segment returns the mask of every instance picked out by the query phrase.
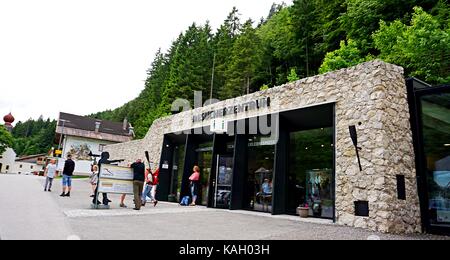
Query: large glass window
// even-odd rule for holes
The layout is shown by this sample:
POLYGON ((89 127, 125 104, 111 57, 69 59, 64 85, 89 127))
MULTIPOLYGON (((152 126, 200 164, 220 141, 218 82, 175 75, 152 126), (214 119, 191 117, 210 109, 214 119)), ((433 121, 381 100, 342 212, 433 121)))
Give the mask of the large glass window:
POLYGON ((295 214, 297 207, 308 204, 310 211, 310 216, 325 218, 333 218, 334 214, 334 200, 333 159, 334 153, 333 132, 333 128, 322 128, 318 129, 296 132, 290 134, 290 153, 288 184, 288 199, 287 204, 289 213, 295 214))
POLYGON ((216 183, 215 188, 214 207, 219 208, 230 208, 231 195, 232 191, 233 163, 233 157, 229 155, 218 155, 218 168, 216 172, 216 183))
POLYGON ((429 95, 421 98, 422 116, 424 144, 424 149, 426 158, 428 195, 429 201, 428 200, 429 220, 431 225, 436 225, 450 227, 450 93, 443 94, 429 95))
POLYGON ((255 211, 272 212, 273 182, 275 151, 276 140, 260 136, 253 136, 249 138, 248 157, 248 174, 247 174, 245 202, 246 208, 255 211))

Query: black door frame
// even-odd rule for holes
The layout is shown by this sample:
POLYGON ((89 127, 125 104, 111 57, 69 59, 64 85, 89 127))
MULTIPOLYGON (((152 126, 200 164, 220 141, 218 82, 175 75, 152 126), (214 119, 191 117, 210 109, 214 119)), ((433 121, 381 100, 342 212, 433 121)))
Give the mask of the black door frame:
POLYGON ((427 178, 427 163, 424 145, 423 124, 421 115, 422 115, 421 97, 435 94, 450 93, 450 85, 445 86, 431 87, 425 83, 413 78, 407 80, 408 99, 411 117, 411 127, 413 134, 413 139, 415 154, 415 160, 416 164, 418 192, 420 204, 422 225, 422 231, 428 233, 446 235, 450 235, 450 227, 437 226, 431 225, 429 215, 429 202, 427 178))
MULTIPOLYGON (((213 134, 211 138, 213 142, 213 157, 209 179, 209 187, 210 191, 214 191, 215 174, 213 174, 217 167, 217 155, 233 155, 233 173, 232 192, 230 206, 230 210, 240 210, 245 209, 245 181, 247 177, 248 165, 248 134, 238 134, 237 130, 239 124, 243 124, 247 129, 250 118, 229 122, 234 125, 235 132, 231 135, 213 134), (232 154, 227 152, 226 145, 234 137, 234 153, 232 154)), ((290 131, 287 122, 280 116, 283 112, 279 113, 269 114, 275 116, 270 124, 275 124, 277 133, 279 139, 275 147, 273 182, 273 186, 272 215, 287 214, 287 193, 286 191, 287 185, 289 157, 289 137, 290 131)), ((182 177, 181 191, 180 198, 190 194, 189 187, 189 177, 192 173, 192 168, 198 164, 198 158, 196 150, 202 142, 201 137, 191 133, 186 135, 184 159, 184 171, 182 177)), ((169 161, 169 168, 162 171, 168 175, 172 172, 174 147, 175 142, 169 134, 164 137, 161 158, 161 167, 164 161, 169 161)), ((334 221, 336 216, 335 171, 335 147, 333 150, 333 171, 332 175, 333 181, 333 204, 334 221)), ((333 137, 334 145, 336 141, 335 103, 331 103, 314 106, 319 107, 325 105, 333 106, 333 137)), ((160 200, 167 200, 171 179, 170 177, 161 184, 169 186, 160 195, 160 200)), ((214 192, 209 192, 208 197, 208 207, 213 207, 214 196, 214 192)), ((306 108, 301 108, 296 110, 308 109, 306 108)), ((259 116, 254 118, 259 120, 259 116)))
MULTIPOLYGON (((274 211, 272 215, 289 214, 287 207, 288 193, 287 195, 289 171, 290 139, 290 134, 297 131, 288 128, 289 122, 284 119, 282 115, 284 113, 280 113, 278 120, 279 141, 276 150, 276 164, 274 177, 277 178, 276 188, 280 191, 274 192, 274 211)), ((332 107, 332 125, 331 125, 333 137, 332 136, 333 144, 333 152, 332 182, 331 187, 332 185, 333 214, 332 218, 321 218, 324 219, 331 219, 335 224, 336 220, 336 103, 330 103, 314 106, 312 107, 328 106, 332 107)), ((307 108, 302 108, 297 110, 309 109, 307 108)))

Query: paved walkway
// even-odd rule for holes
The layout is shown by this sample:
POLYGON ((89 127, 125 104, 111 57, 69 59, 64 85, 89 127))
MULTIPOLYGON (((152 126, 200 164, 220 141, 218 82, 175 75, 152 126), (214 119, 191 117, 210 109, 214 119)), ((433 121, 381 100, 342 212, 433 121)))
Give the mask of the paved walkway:
POLYGON ((41 178, 33 176, 5 175, 0 175, 0 239, 5 240, 28 239, 32 240, 53 239, 62 240, 74 235, 74 234, 67 222, 67 220, 57 204, 49 193, 44 193, 40 185, 41 178))
POLYGON ((90 210, 90 188, 87 180, 74 180, 74 188, 71 198, 60 198, 60 180, 56 181, 53 193, 44 193, 42 187, 44 179, 39 177, 29 176, 0 175, 0 239, 89 239, 100 240, 123 239, 216 240, 245 240, 284 239, 290 240, 307 239, 356 239, 360 240, 373 239, 450 239, 450 238, 426 235, 419 235, 399 236, 376 233, 354 228, 338 226, 326 220, 308 219, 301 219, 295 216, 274 216, 264 213, 210 209, 203 207, 182 207, 176 204, 168 203, 161 203, 155 208, 151 205, 138 212, 131 209, 132 198, 128 197, 126 202, 131 208, 123 209, 118 207, 119 196, 114 194, 110 197, 113 201, 111 210, 90 210))

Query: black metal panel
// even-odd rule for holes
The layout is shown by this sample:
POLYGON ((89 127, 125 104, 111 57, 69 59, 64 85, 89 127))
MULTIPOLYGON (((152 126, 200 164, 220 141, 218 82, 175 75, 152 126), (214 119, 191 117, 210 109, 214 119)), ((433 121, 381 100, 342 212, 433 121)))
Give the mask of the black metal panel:
POLYGON ((369 202, 367 201, 356 201, 355 203, 354 201, 355 207, 355 216, 365 217, 369 217, 369 202))
POLYGON ((333 124, 332 122, 333 130, 333 169, 332 178, 333 188, 332 192, 333 206, 333 222, 336 222, 336 104, 333 104, 333 124))
POLYGON ((415 153, 415 158, 417 174, 417 181, 420 204, 422 224, 422 231, 428 233, 450 235, 450 227, 434 226, 430 224, 429 207, 429 192, 427 184, 427 166, 426 155, 424 149, 424 143, 423 126, 421 118, 421 113, 422 109, 420 99, 422 96, 442 93, 450 93, 450 85, 445 86, 431 87, 429 85, 414 78, 409 78, 406 83, 408 94, 408 100, 411 118, 410 118, 413 135, 413 141, 415 153))
POLYGON ((156 195, 157 199, 161 201, 168 201, 168 197, 170 193, 170 186, 171 176, 173 164, 172 160, 173 158, 174 146, 168 137, 169 136, 165 136, 164 138, 162 150, 161 154, 160 165, 159 167, 160 171, 159 179, 160 183, 158 187, 158 191, 156 195), (164 169, 163 165, 168 165, 168 168, 164 169))
POLYGON ((215 186, 217 181, 216 178, 216 171, 218 166, 217 163, 217 156, 226 154, 227 150, 227 143, 228 135, 214 134, 213 141, 213 153, 212 160, 211 173, 209 177, 209 186, 208 203, 207 207, 214 207, 215 186))
POLYGON ((396 176, 397 180, 397 187, 398 199, 401 200, 406 200, 406 189, 405 176, 403 175, 398 175, 396 176))
POLYGON ((236 135, 234 147, 234 168, 232 190, 231 201, 231 205, 230 209, 237 210, 244 209, 245 184, 248 166, 248 139, 246 135, 236 135))
POLYGON ((195 151, 198 147, 198 145, 195 139, 195 135, 188 135, 186 139, 185 152, 184 169, 181 189, 180 198, 183 198, 185 196, 190 196, 189 185, 189 178, 192 174, 193 170, 193 167, 198 164, 198 161, 197 154, 195 151))
POLYGON ((272 214, 274 215, 285 214, 287 210, 287 193, 288 177, 289 139, 290 137, 286 127, 285 126, 284 120, 277 116, 277 126, 279 138, 278 142, 275 149, 275 168, 273 184, 273 209, 272 214))

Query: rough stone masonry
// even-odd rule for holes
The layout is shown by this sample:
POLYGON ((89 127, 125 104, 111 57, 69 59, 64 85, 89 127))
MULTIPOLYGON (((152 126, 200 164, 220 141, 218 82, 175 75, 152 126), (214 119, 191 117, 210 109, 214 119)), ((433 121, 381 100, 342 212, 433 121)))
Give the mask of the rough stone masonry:
POLYGON ((261 110, 254 110, 239 114, 232 115, 226 120, 234 120, 331 103, 335 103, 336 141, 336 224, 350 226, 388 233, 412 233, 421 231, 420 211, 417 190, 413 143, 406 89, 403 68, 376 60, 345 69, 304 79, 259 92, 173 115, 155 121, 144 139, 125 143, 107 146, 106 150, 111 153, 112 158, 122 158, 129 162, 143 157, 144 151, 149 151, 153 161, 159 164, 164 135, 211 124, 210 120, 196 122, 191 119, 196 115, 263 98, 271 97, 271 106, 261 110), (357 125, 359 145, 362 149, 360 154, 363 171, 360 172, 354 147, 348 131, 349 125, 357 125), (369 217, 356 217, 354 201, 369 201, 370 213, 369 217), (404 175, 406 180, 406 200, 398 200, 397 195, 396 175, 404 175))

